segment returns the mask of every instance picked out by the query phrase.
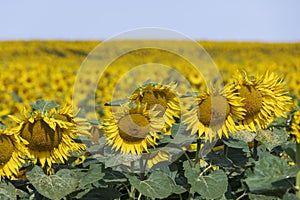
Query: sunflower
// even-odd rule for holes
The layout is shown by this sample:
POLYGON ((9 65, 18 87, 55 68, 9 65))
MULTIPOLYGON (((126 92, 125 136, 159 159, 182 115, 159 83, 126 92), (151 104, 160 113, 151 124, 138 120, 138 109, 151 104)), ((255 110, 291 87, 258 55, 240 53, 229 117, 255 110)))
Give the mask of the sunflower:
POLYGON ((108 144, 113 146, 114 150, 119 150, 123 153, 128 154, 140 154, 144 151, 148 152, 148 147, 150 146, 154 147, 156 144, 156 139, 160 138, 157 133, 163 126, 161 118, 157 117, 159 112, 152 110, 147 110, 147 105, 135 104, 137 105, 129 105, 128 107, 124 105, 121 106, 121 110, 115 114, 115 116, 105 120, 103 128, 104 134, 107 136, 108 144))
POLYGON ((130 98, 130 101, 138 103, 147 104, 147 110, 149 110, 155 106, 155 110, 160 112, 159 117, 164 117, 165 124, 161 131, 169 135, 172 133, 170 131, 172 126, 176 121, 174 117, 179 118, 181 109, 180 108, 180 103, 178 98, 174 90, 176 85, 173 81, 168 85, 163 85, 155 83, 150 82, 150 83, 144 85, 136 89, 130 98))
POLYGON ((239 121, 242 127, 249 131, 256 132, 256 126, 260 129, 265 129, 269 123, 278 117, 286 115, 285 112, 289 111, 291 107, 291 97, 287 96, 287 92, 282 78, 272 73, 267 72, 262 75, 255 77, 248 77, 246 73, 243 74, 245 76, 239 75, 234 82, 235 87, 241 98, 243 98, 243 107, 246 111, 244 119, 239 121))
POLYGON ((194 134, 198 132, 198 136, 201 137, 205 133, 205 140, 211 141, 216 138, 221 138, 224 134, 224 136, 228 137, 228 130, 232 133, 237 131, 237 128, 235 124, 236 119, 242 119, 245 111, 242 107, 242 100, 234 91, 233 85, 226 85, 223 89, 219 89, 213 88, 212 90, 197 96, 197 100, 190 110, 184 114, 183 118, 183 122, 187 125, 187 130, 191 130, 191 134, 194 134))
POLYGON ((300 143, 300 111, 296 111, 293 116, 291 127, 291 134, 295 136, 296 138, 297 143, 300 143))
POLYGON ((28 157, 34 159, 32 163, 36 164, 38 160, 43 168, 47 163, 50 170, 53 163, 63 163, 67 160, 70 155, 70 151, 75 151, 80 152, 85 149, 85 145, 77 143, 75 140, 78 132, 75 125, 66 118, 73 116, 69 109, 62 109, 52 108, 48 110, 34 110, 28 113, 25 108, 22 113, 23 117, 24 118, 20 119, 14 116, 9 116, 20 125, 14 130, 22 139, 27 142, 28 152, 28 157))
POLYGON ((19 169, 25 161, 23 159, 26 152, 27 151, 25 146, 21 141, 18 135, 14 134, 10 131, 6 130, 0 130, 0 180, 4 177, 6 177, 10 179, 17 175, 19 171, 19 169))

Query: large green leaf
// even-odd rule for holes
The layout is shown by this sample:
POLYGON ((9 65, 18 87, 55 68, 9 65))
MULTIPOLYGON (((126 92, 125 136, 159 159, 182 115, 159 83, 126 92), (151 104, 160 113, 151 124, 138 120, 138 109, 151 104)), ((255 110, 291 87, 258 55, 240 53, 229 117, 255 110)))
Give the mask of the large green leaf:
POLYGON ((127 179, 123 173, 116 171, 114 171, 109 168, 107 168, 107 170, 106 168, 104 172, 105 174, 104 178, 103 176, 103 181, 105 181, 107 183, 117 183, 126 182, 127 180, 127 179))
POLYGON ((95 188, 91 190, 79 199, 84 200, 109 200, 118 199, 120 196, 119 191, 113 188, 95 188))
POLYGON ((40 194, 50 199, 56 199, 58 200, 75 191, 78 185, 78 181, 76 177, 72 172, 72 171, 67 169, 63 169, 59 171, 54 175, 49 176, 45 174, 41 168, 37 166, 34 166, 32 170, 27 172, 26 175, 30 182, 40 194))
POLYGON ((134 155, 128 154, 130 155, 115 153, 110 153, 112 154, 107 154, 104 160, 102 161, 105 163, 105 167, 115 167, 120 165, 131 166, 131 163, 139 160, 141 156, 139 155, 134 155))
POLYGON ((261 190, 267 190, 278 189, 277 185, 281 185, 279 184, 274 184, 274 183, 288 178, 289 177, 293 177, 296 175, 298 168, 295 166, 290 166, 287 164, 287 160, 282 159, 278 157, 274 156, 267 152, 262 148, 258 148, 259 156, 259 160, 255 162, 255 166, 253 171, 248 171, 247 176, 245 180, 250 189, 250 191, 261 190))
POLYGON ((289 193, 285 193, 287 194, 284 194, 282 199, 285 200, 299 200, 299 199, 295 194, 289 193))
POLYGON ((217 170, 212 172, 208 175, 201 175, 200 169, 198 167, 194 168, 190 167, 188 163, 186 161, 184 164, 185 174, 186 178, 187 177, 188 181, 191 185, 193 190, 198 193, 204 198, 209 199, 214 199, 220 197, 227 191, 228 181, 226 174, 221 170, 217 170))
MULTIPOLYGON (((145 196, 153 198, 166 198, 170 195, 172 194, 173 190, 174 184, 172 180, 169 176, 162 172, 158 171, 153 171, 155 172, 152 172, 148 179, 142 181, 137 178, 137 177, 128 175, 128 178, 131 184, 141 193, 145 196)), ((179 188, 176 188, 176 192, 177 190, 179 188)))
POLYGON ((228 147, 241 149, 245 152, 249 152, 249 147, 247 142, 241 140, 229 139, 224 139, 223 141, 228 147))
POLYGON ((79 180, 79 187, 82 188, 87 185, 98 181, 102 179, 103 178, 105 174, 103 173, 102 172, 102 168, 100 164, 96 163, 90 165, 90 169, 86 172, 82 172, 82 175, 79 180))
POLYGON ((283 117, 279 117, 275 119, 268 125, 268 129, 270 127, 286 127, 287 125, 287 119, 283 117))
POLYGON ((252 200, 280 200, 278 197, 270 196, 255 194, 251 194, 250 192, 249 197, 249 199, 252 200))
POLYGON ((267 130, 259 130, 255 138, 258 142, 259 141, 264 144, 267 148, 267 149, 271 151, 273 148, 282 144, 285 142, 286 142, 288 136, 287 135, 283 129, 280 129, 274 128, 273 131, 267 130))
POLYGON ((24 182, 20 184, 21 183, 17 180, 14 181, 10 182, 3 182, 5 181, 0 182, 0 199, 20 199, 20 200, 25 199, 29 199, 29 194, 26 192, 20 189, 16 189, 25 185, 23 185, 24 182))
POLYGON ((173 182, 172 191, 172 193, 179 194, 186 192, 186 189, 181 185, 177 185, 175 180, 178 173, 178 169, 176 164, 173 163, 167 166, 162 166, 160 169, 160 171, 167 175, 173 182))
POLYGON ((11 183, 1 182, 0 183, 0 199, 6 200, 10 200, 17 199, 17 196, 16 189, 11 183))
POLYGON ((240 130, 242 131, 238 131, 233 134, 230 134, 230 137, 237 140, 243 141, 248 143, 249 142, 253 141, 256 135, 255 133, 247 131, 248 130, 240 130))

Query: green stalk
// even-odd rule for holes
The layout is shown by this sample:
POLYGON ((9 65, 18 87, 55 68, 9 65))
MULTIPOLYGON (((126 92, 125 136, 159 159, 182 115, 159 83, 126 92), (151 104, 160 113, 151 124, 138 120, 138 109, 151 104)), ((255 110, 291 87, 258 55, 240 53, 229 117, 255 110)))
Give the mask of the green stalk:
POLYGON ((197 141, 197 148, 195 160, 195 167, 197 164, 198 163, 200 162, 200 151, 201 143, 201 139, 198 138, 197 141))
POLYGON ((253 159, 257 161, 258 159, 258 154, 257 150, 258 146, 258 142, 255 138, 254 140, 253 153, 253 159))
POLYGON ((130 199, 134 200, 135 198, 135 191, 136 193, 135 187, 131 185, 131 192, 129 194, 130 199))
POLYGON ((296 163, 298 167, 298 171, 296 177, 296 195, 299 199, 300 197, 300 143, 296 143, 296 163))
POLYGON ((228 146, 224 143, 223 142, 224 146, 224 155, 227 159, 228 153, 228 146))

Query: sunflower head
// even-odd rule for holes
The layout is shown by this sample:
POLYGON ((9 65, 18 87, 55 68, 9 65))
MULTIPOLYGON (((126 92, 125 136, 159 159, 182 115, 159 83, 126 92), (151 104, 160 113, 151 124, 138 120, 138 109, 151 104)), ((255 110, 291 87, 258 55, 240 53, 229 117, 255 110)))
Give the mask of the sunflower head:
POLYGON ((14 176, 18 174, 19 170, 19 169, 25 161, 23 159, 27 151, 26 147, 25 146, 20 140, 19 136, 14 134, 9 130, 0 130, 0 181, 2 177, 6 177, 10 179, 14 176))
POLYGON ((228 131, 233 133, 238 130, 234 123, 238 119, 242 119, 245 111, 242 107, 242 99, 235 93, 232 85, 228 85, 221 89, 214 88, 204 93, 197 96, 197 101, 192 107, 189 112, 185 113, 183 122, 187 125, 187 130, 191 129, 191 133, 194 134, 198 132, 198 136, 201 137, 204 133, 205 139, 211 141, 215 138, 221 138, 223 134, 224 136, 228 137, 228 131))
POLYGON ((176 84, 172 82, 168 85, 163 85, 155 83, 150 82, 145 84, 134 91, 129 100, 138 104, 143 104, 147 105, 147 110, 153 109, 159 112, 158 116, 163 117, 165 121, 165 125, 161 131, 167 133, 165 134, 170 134, 170 128, 175 122, 175 118, 180 118, 180 104, 179 99, 175 91, 176 84))
POLYGON ((225 97, 218 94, 214 95, 215 94, 211 95, 207 95, 204 99, 203 97, 198 98, 199 103, 198 118, 201 123, 207 126, 212 125, 217 126, 223 123, 225 118, 227 117, 230 111, 230 106, 225 97))
POLYGON ((235 79, 234 84, 237 92, 243 100, 243 107, 246 111, 244 119, 240 120, 241 126, 250 131, 256 132, 256 127, 264 129, 272 121, 276 118, 281 116, 285 116, 285 112, 289 111, 291 107, 291 98, 289 97, 282 78, 272 73, 267 72, 262 75, 258 76, 253 76, 249 77, 245 72, 243 75, 239 74, 235 79))
POLYGON ((78 132, 75 125, 71 119, 71 112, 66 113, 66 110, 60 110, 57 105, 51 101, 43 101, 43 100, 31 105, 33 109, 30 113, 24 107, 22 120, 13 116, 9 116, 20 125, 15 129, 15 133, 19 135, 23 141, 26 141, 28 149, 28 157, 35 159, 34 163, 39 161, 43 168, 47 162, 49 169, 53 163, 63 162, 68 159, 70 152, 68 151, 77 151, 79 152, 85 149, 85 146, 76 142, 75 140, 78 132))
POLYGON ((0 151, 0 167, 7 163, 10 159, 11 158, 14 151, 14 146, 12 141, 9 135, 1 134, 0 137, 0 144, 1 142, 0 151))
POLYGON ((50 151, 58 147, 62 139, 62 131, 60 127, 55 128, 57 129, 53 129, 43 120, 42 116, 41 118, 36 118, 34 122, 35 123, 26 123, 22 129, 21 133, 20 131, 20 136, 24 139, 28 141, 30 141, 28 145, 28 148, 35 151, 50 151))
POLYGON ((257 90, 254 86, 248 85, 242 85, 239 90, 238 90, 241 97, 244 98, 243 103, 244 103, 244 107, 246 111, 246 117, 254 116, 258 114, 263 105, 263 98, 261 92, 257 90))
POLYGON ((114 149, 119 150, 123 153, 130 154, 128 153, 136 154, 140 154, 144 151, 148 152, 148 147, 150 146, 154 147, 156 144, 156 139, 159 138, 157 132, 162 128, 162 124, 157 111, 153 110, 147 110, 147 105, 136 104, 128 106, 122 105, 121 110, 109 119, 105 120, 103 130, 108 139, 108 144, 111 145, 114 149))

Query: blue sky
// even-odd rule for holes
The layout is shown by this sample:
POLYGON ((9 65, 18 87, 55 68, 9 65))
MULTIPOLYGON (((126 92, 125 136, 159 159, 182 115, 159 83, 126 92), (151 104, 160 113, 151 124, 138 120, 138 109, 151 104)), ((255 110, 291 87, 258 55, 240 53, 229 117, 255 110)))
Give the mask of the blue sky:
POLYGON ((287 42, 300 41, 300 1, 296 0, 253 0, 249 1, 235 0, 209 0, 205 1, 199 0, 184 1, 168 0, 153 0, 149 1, 135 0, 122 1, 110 0, 105 1, 97 0, 88 0, 84 1, 72 0, 28 0, 24 1, 10 0, 0 2, 0 40, 35 39, 68 39, 73 40, 82 39, 87 40, 92 39, 101 40, 110 38, 122 32, 143 27, 157 27, 170 29, 180 32, 193 39, 200 40, 219 40, 252 41, 287 42))

